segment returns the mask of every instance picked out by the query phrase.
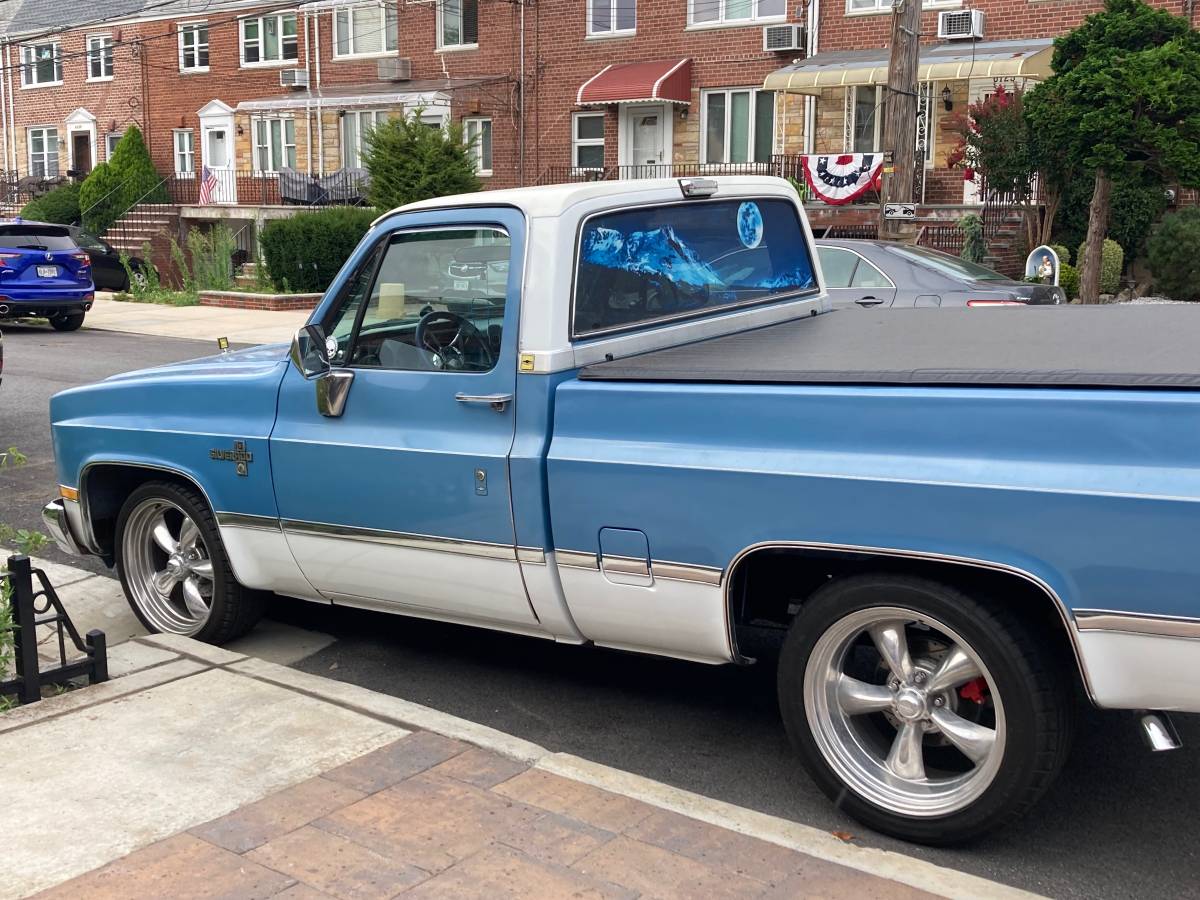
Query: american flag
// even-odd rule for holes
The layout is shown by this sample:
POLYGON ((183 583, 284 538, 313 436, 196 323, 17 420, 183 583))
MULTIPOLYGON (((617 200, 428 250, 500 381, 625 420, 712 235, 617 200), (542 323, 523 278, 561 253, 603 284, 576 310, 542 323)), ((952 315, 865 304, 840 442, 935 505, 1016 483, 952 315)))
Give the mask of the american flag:
POLYGON ((217 186, 217 177, 214 171, 207 166, 203 166, 199 192, 199 204, 204 205, 209 204, 213 202, 213 195, 217 186))

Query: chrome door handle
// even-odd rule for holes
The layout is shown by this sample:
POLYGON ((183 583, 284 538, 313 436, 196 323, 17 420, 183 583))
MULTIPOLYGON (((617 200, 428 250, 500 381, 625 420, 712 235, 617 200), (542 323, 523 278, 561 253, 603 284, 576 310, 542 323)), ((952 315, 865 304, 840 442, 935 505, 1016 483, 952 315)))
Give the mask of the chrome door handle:
POLYGON ((866 296, 855 301, 858 305, 866 307, 876 306, 882 304, 884 300, 871 296, 866 296))
POLYGON ((472 395, 459 392, 455 396, 456 402, 467 404, 484 404, 489 405, 496 411, 503 411, 507 405, 513 400, 513 393, 500 393, 480 395, 472 395))

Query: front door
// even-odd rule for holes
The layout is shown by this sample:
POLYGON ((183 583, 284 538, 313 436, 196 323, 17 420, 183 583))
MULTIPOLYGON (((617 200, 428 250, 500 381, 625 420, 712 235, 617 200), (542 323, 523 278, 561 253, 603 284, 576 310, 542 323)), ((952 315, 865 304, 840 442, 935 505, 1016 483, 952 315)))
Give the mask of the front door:
POLYGON ((218 125, 206 125, 203 129, 203 166, 211 172, 215 180, 211 194, 211 202, 231 204, 237 202, 236 181, 233 161, 234 157, 232 142, 232 127, 225 122, 218 125))
POLYGON ((90 172, 93 166, 91 147, 91 136, 89 132, 77 132, 72 133, 72 145, 71 152, 72 168, 75 172, 77 178, 83 178, 90 172))
POLYGON ((632 177, 658 177, 669 173, 668 128, 667 107, 661 104, 629 107, 625 111, 626 154, 632 177))
POLYGON ((342 416, 330 419, 317 412, 315 385, 291 365, 281 386, 277 422, 270 442, 275 489, 286 538, 303 572, 316 589, 335 602, 538 632, 517 562, 507 463, 514 437, 518 313, 521 270, 524 239, 524 222, 515 211, 500 209, 414 214, 358 250, 312 319, 325 327, 333 365, 355 373, 342 416))

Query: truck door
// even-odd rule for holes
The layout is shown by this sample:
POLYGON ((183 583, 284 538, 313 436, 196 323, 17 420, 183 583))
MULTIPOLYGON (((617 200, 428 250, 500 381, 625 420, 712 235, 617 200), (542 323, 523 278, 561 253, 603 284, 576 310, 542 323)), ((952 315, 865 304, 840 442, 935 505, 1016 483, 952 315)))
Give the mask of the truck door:
POLYGON ((311 320, 322 325, 333 370, 354 373, 340 417, 321 414, 316 400, 321 378, 306 379, 294 360, 281 386, 277 422, 271 438, 272 467, 283 529, 296 560, 315 588, 332 601, 480 623, 538 629, 517 564, 507 462, 513 441, 517 335, 525 223, 514 210, 473 210, 411 214, 362 245, 311 320))

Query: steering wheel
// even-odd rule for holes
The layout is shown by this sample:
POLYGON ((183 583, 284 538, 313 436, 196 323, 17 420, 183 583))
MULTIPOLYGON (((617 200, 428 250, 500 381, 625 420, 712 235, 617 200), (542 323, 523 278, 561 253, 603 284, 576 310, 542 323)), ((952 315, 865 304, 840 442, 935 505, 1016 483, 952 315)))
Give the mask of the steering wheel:
POLYGON ((467 353, 468 346, 473 343, 480 350, 488 369, 492 368, 496 361, 490 347, 481 332, 468 320, 459 314, 447 311, 431 311, 421 317, 416 327, 415 342, 418 348, 429 351, 433 356, 434 368, 458 371, 466 369, 468 364, 467 353), (452 335, 447 341, 446 336, 451 333, 449 329, 437 329, 438 325, 453 326, 452 335))

